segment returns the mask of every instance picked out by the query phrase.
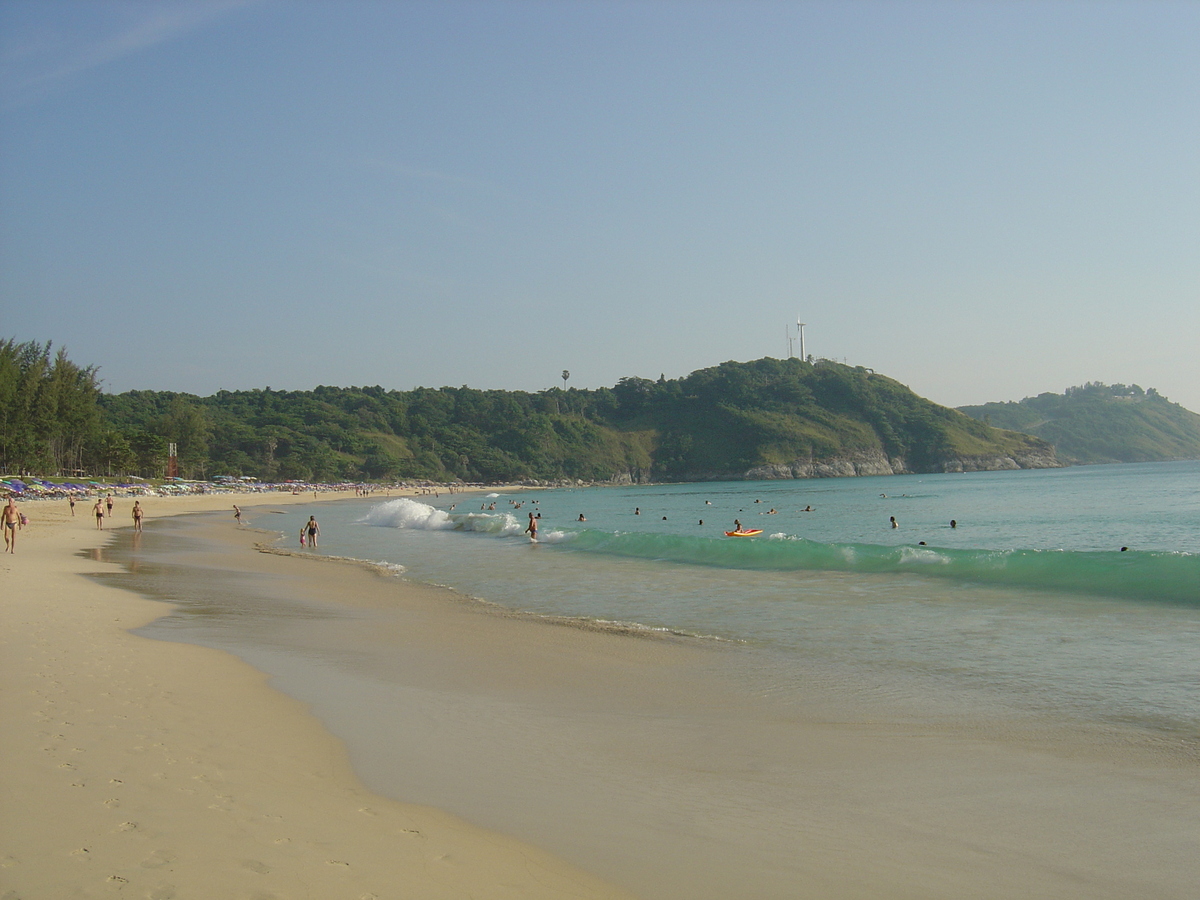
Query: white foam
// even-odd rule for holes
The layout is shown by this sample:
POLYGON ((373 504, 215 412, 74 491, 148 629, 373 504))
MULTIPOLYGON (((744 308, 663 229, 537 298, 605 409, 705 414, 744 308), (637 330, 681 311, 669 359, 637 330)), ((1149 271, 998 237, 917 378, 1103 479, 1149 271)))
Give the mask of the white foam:
POLYGON ((369 510, 360 521, 364 524, 382 527, 405 528, 420 530, 445 530, 455 527, 453 520, 446 512, 408 498, 400 498, 382 503, 369 510))
POLYGON ((923 548, 904 547, 900 549, 900 564, 938 564, 943 565, 948 564, 950 560, 944 555, 933 550, 923 548))

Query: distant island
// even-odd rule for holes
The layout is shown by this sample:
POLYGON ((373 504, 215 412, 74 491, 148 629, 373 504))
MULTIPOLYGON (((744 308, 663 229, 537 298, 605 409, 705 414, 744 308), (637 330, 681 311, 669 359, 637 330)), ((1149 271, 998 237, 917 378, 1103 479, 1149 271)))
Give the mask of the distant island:
POLYGON ((1137 385, 1107 385, 1095 382, 1067 389, 1063 394, 1045 393, 1016 402, 999 402, 959 407, 959 411, 985 423, 1034 435, 1054 445, 1061 460, 1073 464, 1157 461, 1200 458, 1200 416, 1165 398, 1152 388, 1144 390, 1137 385))
POLYGON ((1050 467, 1060 465, 1049 440, 996 427, 920 397, 898 382, 867 369, 824 360, 776 359, 723 363, 677 379, 623 378, 610 389, 548 389, 537 393, 445 387, 397 391, 379 387, 318 387, 310 391, 223 391, 208 397, 157 390, 102 394, 94 367, 79 367, 47 343, 0 341, 0 468, 6 473, 164 476, 171 443, 183 477, 250 476, 266 481, 427 480, 445 482, 630 482, 797 478, 1050 467))

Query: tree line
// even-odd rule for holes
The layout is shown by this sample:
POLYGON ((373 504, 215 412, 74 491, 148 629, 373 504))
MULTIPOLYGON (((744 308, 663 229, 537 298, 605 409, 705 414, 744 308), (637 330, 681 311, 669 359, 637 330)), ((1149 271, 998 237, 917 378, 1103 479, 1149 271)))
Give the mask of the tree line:
POLYGON ((420 479, 480 482, 573 479, 693 480, 737 476, 756 466, 876 450, 924 472, 955 456, 1016 452, 1042 442, 996 429, 919 397, 897 382, 866 369, 823 360, 775 359, 723 363, 678 379, 625 377, 608 389, 554 388, 535 393, 453 387, 388 390, 380 386, 316 388, 310 391, 276 391, 269 388, 218 392, 210 397, 145 389, 109 395, 100 391, 94 367, 80 368, 47 344, 0 344, 0 466, 6 472, 89 473, 160 478, 166 471, 168 443, 174 443, 183 477, 250 476, 267 481, 323 481, 420 479))

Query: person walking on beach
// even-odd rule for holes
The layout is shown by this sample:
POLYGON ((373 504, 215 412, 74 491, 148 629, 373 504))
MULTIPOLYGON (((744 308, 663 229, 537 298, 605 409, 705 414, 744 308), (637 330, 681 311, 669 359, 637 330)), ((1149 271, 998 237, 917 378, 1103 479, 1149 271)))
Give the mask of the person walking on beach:
POLYGON ((105 515, 103 501, 98 498, 93 508, 97 523, 97 527, 99 530, 103 530, 104 516, 105 515))
POLYGON ((74 495, 69 495, 69 502, 71 514, 73 518, 75 515, 75 499, 74 495))
POLYGON ((114 502, 112 496, 108 494, 106 501, 107 514, 111 518, 114 502))
POLYGON ((235 514, 235 519, 238 525, 241 526, 241 512, 239 507, 235 504, 233 507, 235 514))
POLYGON ((15 546, 18 530, 21 524, 22 518, 15 504, 14 499, 10 496, 0 518, 0 527, 3 531, 6 552, 15 554, 15 546))
POLYGON ((132 515, 135 532, 142 532, 142 524, 143 512, 139 500, 135 500, 132 510, 132 515))
POLYGON ((317 547, 317 537, 320 533, 320 528, 314 516, 311 515, 304 529, 307 535, 309 546, 313 548, 317 547))

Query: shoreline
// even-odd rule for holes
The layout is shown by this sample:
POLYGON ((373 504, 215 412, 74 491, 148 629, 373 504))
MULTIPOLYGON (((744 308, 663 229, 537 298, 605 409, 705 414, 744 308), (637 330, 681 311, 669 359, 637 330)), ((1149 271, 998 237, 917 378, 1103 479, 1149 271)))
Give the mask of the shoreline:
MULTIPOLYGON (((345 748, 302 703, 271 687, 269 677, 221 650, 144 638, 131 632, 170 612, 162 603, 86 578, 116 568, 101 560, 111 534, 98 534, 89 515, 70 516, 66 501, 22 503, 30 522, 0 569, 4 595, 0 663, 5 688, 0 712, 5 818, 0 887, 19 897, 91 897, 119 891, 162 900, 178 896, 389 897, 398 892, 425 897, 625 898, 631 896, 529 844, 469 824, 438 809, 393 801, 369 792, 352 769, 345 748)), ((228 510, 243 499, 250 505, 319 504, 341 497, 225 495, 151 499, 145 504, 147 529, 159 518, 207 510, 228 510)), ((128 514, 128 501, 118 506, 118 520, 128 514)))
MULTIPOLYGON (((897 719, 852 721, 817 715, 808 700, 783 712, 768 698, 744 695, 722 675, 731 652, 686 640, 622 640, 625 635, 548 626, 537 617, 487 615, 464 595, 379 574, 364 564, 297 567, 291 556, 330 561, 319 554, 256 552, 259 530, 191 517, 164 524, 187 537, 188 558, 164 582, 210 604, 237 587, 236 637, 269 654, 261 666, 200 645, 181 614, 108 583, 123 579, 102 549, 74 563, 100 579, 92 589, 76 574, 63 611, 23 598, 2 652, 10 694, 1 723, 35 715, 41 731, 24 744, 6 727, 1 748, 31 786, 11 785, 12 809, 41 823, 35 834, 11 839, 0 882, 15 889, 31 868, 64 880, 30 895, 85 896, 130 884, 164 900, 180 887, 220 896, 272 885, 274 896, 391 896, 402 870, 405 889, 424 897, 552 897, 763 898, 1155 897, 1191 899, 1199 794, 1192 766, 1158 765, 1067 737, 1034 747, 1021 735, 974 737, 967 728, 931 729, 897 719), (36 640, 74 641, 76 631, 94 635, 71 652, 36 640), (40 628, 17 653, 12 640, 28 624, 40 628), (99 878, 98 859, 126 866, 99 878), (125 631, 150 621, 150 641, 125 631), (73 833, 93 836, 93 844, 66 845, 73 833), (140 723, 129 741, 125 719, 133 712, 140 723)), ((76 550, 96 543, 72 528, 76 550)))
POLYGON ((1198 797, 1194 763, 1095 742, 1070 728, 1028 732, 1017 723, 976 720, 930 725, 880 707, 877 715, 850 714, 814 685, 784 705, 729 674, 760 662, 748 648, 687 640, 624 640, 621 634, 553 627, 535 617, 495 615, 464 594, 381 576, 363 566, 297 566, 288 557, 260 553, 255 561, 219 549, 230 530, 194 518, 179 522, 189 545, 205 545, 162 580, 187 592, 196 609, 161 620, 151 629, 158 637, 224 646, 273 675, 272 684, 303 701, 344 744, 363 783, 378 794, 426 804, 529 842, 649 899, 718 900, 738 895, 766 898, 1036 897, 1188 898, 1197 870, 1188 837, 1200 823, 1184 797, 1198 797), (225 578, 245 592, 222 612, 225 578))

